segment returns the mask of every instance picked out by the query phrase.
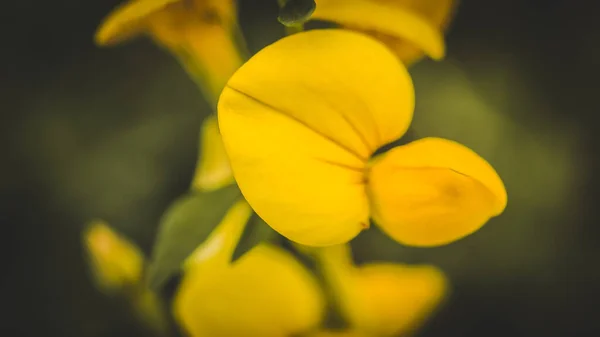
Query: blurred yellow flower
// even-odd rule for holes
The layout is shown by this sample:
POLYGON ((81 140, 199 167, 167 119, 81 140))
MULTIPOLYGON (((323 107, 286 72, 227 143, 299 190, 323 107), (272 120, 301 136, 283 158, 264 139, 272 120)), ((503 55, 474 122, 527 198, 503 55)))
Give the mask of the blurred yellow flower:
POLYGON ((466 236, 480 227, 490 218, 501 213, 506 205, 506 191, 496 172, 486 161, 467 148, 449 140, 430 138, 400 146, 372 160, 372 156, 379 148, 400 138, 410 125, 414 106, 414 91, 408 71, 387 48, 368 36, 346 30, 327 29, 303 32, 286 37, 261 50, 234 74, 221 95, 218 107, 219 126, 234 175, 244 196, 258 215, 277 231, 293 241, 310 246, 325 246, 347 242, 368 226, 371 215, 382 229, 397 241, 410 245, 429 246, 444 244, 466 236))
POLYGON ((161 333, 167 332, 168 326, 166 317, 160 300, 156 294, 149 289, 142 279, 145 262, 143 254, 135 244, 118 234, 104 222, 100 220, 95 220, 90 223, 83 234, 84 246, 87 250, 88 260, 96 283, 99 290, 112 294, 119 294, 126 297, 131 305, 133 310, 144 323, 161 333))
POLYGON ((218 123, 215 115, 208 115, 203 123, 200 135, 200 150, 198 163, 192 184, 193 189, 208 191, 220 188, 235 182, 232 173, 228 158, 224 149, 220 133, 218 129, 218 123))
POLYGON ((144 257, 139 248, 113 231, 105 222, 98 220, 91 222, 83 235, 84 241, 84 245, 87 250, 90 265, 95 280, 101 289, 109 291, 114 290, 121 289, 126 286, 134 285, 140 281, 144 265, 144 257))
POLYGON ((359 267, 353 266, 349 245, 339 245, 319 249, 317 255, 325 277, 335 294, 342 313, 351 326, 349 330, 339 336, 370 336, 389 337, 403 335, 413 332, 417 328, 428 318, 441 302, 447 290, 447 281, 442 271, 433 266, 423 265, 416 265, 412 266, 399 264, 385 263, 368 264, 359 267))
POLYGON ((284 337, 304 333, 318 326, 323 315, 324 301, 321 291, 314 277, 290 254, 280 248, 267 244, 260 244, 230 265, 229 260, 245 223, 252 212, 247 203, 241 201, 235 205, 215 231, 192 255, 185 264, 185 275, 174 302, 174 313, 176 318, 188 333, 193 337, 206 336, 245 336, 284 337))
POLYGON ((388 45, 405 64, 413 63, 422 57, 423 53, 436 60, 443 58, 445 54, 444 31, 447 27, 452 16, 457 0, 315 0, 317 6, 311 18, 335 22, 346 28, 366 33, 378 39, 388 45))
POLYGON ((159 44, 175 55, 204 91, 207 98, 215 103, 224 85, 231 74, 241 65, 242 61, 235 37, 238 32, 236 7, 234 0, 131 0, 111 13, 104 21, 98 30, 95 37, 96 43, 100 45, 112 45, 141 34, 148 34, 159 44))

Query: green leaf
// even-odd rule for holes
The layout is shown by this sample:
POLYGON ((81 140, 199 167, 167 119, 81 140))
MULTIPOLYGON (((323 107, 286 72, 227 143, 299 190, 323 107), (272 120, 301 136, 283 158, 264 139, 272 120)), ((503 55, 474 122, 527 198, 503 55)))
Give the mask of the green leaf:
POLYGON ((267 241, 279 234, 275 231, 263 220, 255 213, 254 213, 245 227, 241 237, 232 255, 231 261, 234 262, 261 242, 267 241))
POLYGON ((316 8, 315 0, 288 0, 286 1, 280 1, 280 10, 278 18, 279 22, 288 27, 291 26, 301 26, 305 22, 309 20, 312 14, 316 8))
POLYGON ((214 191, 195 191, 188 194, 175 201, 164 214, 160 223, 157 238, 154 245, 147 275, 150 287, 154 290, 160 290, 170 278, 178 274, 184 261, 210 234, 221 221, 230 208, 241 196, 238 186, 234 184, 214 191))

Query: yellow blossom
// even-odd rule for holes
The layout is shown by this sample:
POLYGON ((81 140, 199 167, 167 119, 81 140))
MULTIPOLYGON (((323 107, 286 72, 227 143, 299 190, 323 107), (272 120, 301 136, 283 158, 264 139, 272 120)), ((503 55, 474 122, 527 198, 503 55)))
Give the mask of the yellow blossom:
POLYGON ((388 45, 404 63, 410 64, 422 57, 423 53, 436 60, 443 58, 445 54, 444 31, 448 25, 457 1, 453 0, 316 0, 316 9, 312 15, 313 19, 331 21, 339 24, 346 28, 370 34, 388 45))
POLYGON ((235 0, 131 0, 118 8, 109 15, 97 31, 95 39, 98 45, 111 45, 141 34, 147 34, 160 45, 167 49, 176 56, 190 74, 194 77, 204 91, 207 98, 215 101, 230 75, 238 68, 242 61, 235 38, 238 32, 235 0))
POLYGON ((241 200, 231 210, 210 237, 192 255, 185 264, 185 276, 176 295, 174 306, 175 317, 189 334, 195 337, 244 336, 285 337, 306 332, 319 325, 324 309, 324 301, 318 285, 313 276, 291 255, 280 248, 265 243, 256 246, 231 265, 229 260, 245 223, 252 212, 248 204, 241 200))
POLYGON ((114 290, 123 288, 125 286, 136 284, 141 280, 144 263, 144 257, 139 248, 115 232, 103 221, 97 220, 92 222, 84 233, 84 246, 87 248, 89 260, 95 279, 98 283, 101 289, 108 290, 114 290))
POLYGON ((204 121, 201 129, 200 150, 199 158, 192 184, 194 189, 207 191, 217 189, 225 186, 234 183, 234 180, 226 153, 223 147, 221 136, 219 132, 216 116, 210 115, 204 121))
POLYGON ((447 281, 443 273, 437 267, 426 265, 407 265, 388 263, 376 263, 355 267, 351 259, 350 248, 346 245, 339 245, 319 249, 317 254, 322 269, 328 282, 336 296, 342 313, 350 325, 350 330, 344 333, 350 336, 370 336, 389 337, 408 334, 412 332, 417 328, 428 318, 441 302, 447 289, 447 281))
POLYGON ((114 231, 104 222, 100 220, 92 221, 83 234, 84 246, 87 250, 90 266, 99 290, 113 294, 117 293, 126 297, 135 313, 146 324, 159 332, 164 333, 168 328, 166 316, 159 298, 154 292, 149 289, 142 279, 145 259, 139 248, 134 244, 114 231))
POLYGON ((414 91, 411 79, 404 65, 382 44, 364 34, 338 29, 328 29, 303 32, 286 37, 263 49, 239 69, 229 81, 220 98, 218 108, 219 126, 234 175, 243 195, 258 215, 277 231, 293 241, 310 246, 325 246, 347 242, 369 226, 371 216, 383 230, 399 242, 419 246, 440 245, 459 239, 479 228, 490 218, 502 212, 506 204, 506 191, 496 172, 485 160, 463 146, 449 140, 431 138, 406 144, 372 159, 375 150, 400 138, 406 131, 411 121, 414 107, 414 91))

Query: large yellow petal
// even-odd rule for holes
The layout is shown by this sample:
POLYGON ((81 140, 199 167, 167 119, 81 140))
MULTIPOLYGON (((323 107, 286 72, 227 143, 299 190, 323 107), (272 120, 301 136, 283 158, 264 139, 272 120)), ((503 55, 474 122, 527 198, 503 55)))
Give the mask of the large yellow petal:
POLYGON ((432 246, 445 244, 461 238, 475 231, 485 224, 489 218, 500 214, 506 206, 507 200, 506 190, 500 178, 490 164, 469 149, 455 142, 438 138, 426 138, 393 149, 374 160, 369 175, 368 193, 370 197, 373 220, 389 235, 400 243, 417 246, 432 246))
POLYGON ((316 0, 317 6, 311 18, 335 22, 348 28, 366 32, 386 43, 405 63, 412 63, 421 56, 423 52, 434 59, 442 59, 445 54, 445 45, 443 39, 443 31, 452 13, 453 6, 455 1, 450 0, 316 0))
POLYGON ((364 168, 369 156, 379 147, 400 137, 406 130, 412 117, 414 94, 411 80, 406 70, 384 46, 362 34, 334 29, 308 31, 284 38, 260 51, 234 74, 221 95, 218 108, 220 128, 234 174, 242 192, 255 211, 276 230, 293 241, 308 245, 329 245, 348 241, 368 224, 368 204, 364 190, 364 168))
POLYGON ((362 331, 371 336, 395 336, 404 335, 411 332, 426 320, 438 306, 443 298, 447 287, 447 282, 443 272, 433 266, 410 266, 390 263, 366 265, 357 269, 354 282, 357 294, 355 301, 350 308, 347 308, 348 319, 355 329, 362 331))
POLYGON ((175 315, 192 337, 215 337, 246 336, 279 337, 292 336, 312 330, 318 326, 323 315, 324 301, 316 280, 305 268, 288 253, 277 247, 261 243, 238 260, 229 268, 221 269, 214 273, 205 269, 191 270, 185 277, 176 297, 174 305, 175 315))

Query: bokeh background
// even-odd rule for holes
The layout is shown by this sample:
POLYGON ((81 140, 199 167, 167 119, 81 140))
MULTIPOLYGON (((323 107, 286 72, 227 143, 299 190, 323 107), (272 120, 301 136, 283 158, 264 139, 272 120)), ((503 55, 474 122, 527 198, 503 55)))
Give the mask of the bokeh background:
MULTIPOLYGON (((388 260, 435 263, 447 272, 453 284, 451 297, 417 336, 600 336, 600 292, 598 204, 598 100, 598 79, 600 67, 600 27, 593 1, 528 0, 474 1, 462 1, 448 36, 448 59, 442 62, 424 61, 411 69, 417 92, 417 108, 413 129, 414 136, 444 136, 467 144, 489 160, 504 179, 510 196, 507 211, 474 235, 447 246, 429 250, 401 247, 373 229, 353 241, 357 261, 388 260)), ((121 300, 102 295, 93 288, 83 257, 80 232, 90 218, 103 218, 149 253, 159 219, 169 203, 188 189, 196 161, 199 124, 210 109, 186 74, 170 56, 143 38, 115 48, 97 49, 91 40, 98 22, 120 1, 110 0, 32 0, 3 3, 1 28, 0 89, 4 149, 1 168, 3 251, 2 293, 6 296, 0 329, 1 336, 150 336, 150 332, 138 324, 121 300)), ((284 31, 277 21, 276 0, 240 1, 241 24, 252 52, 282 37, 284 31)))

